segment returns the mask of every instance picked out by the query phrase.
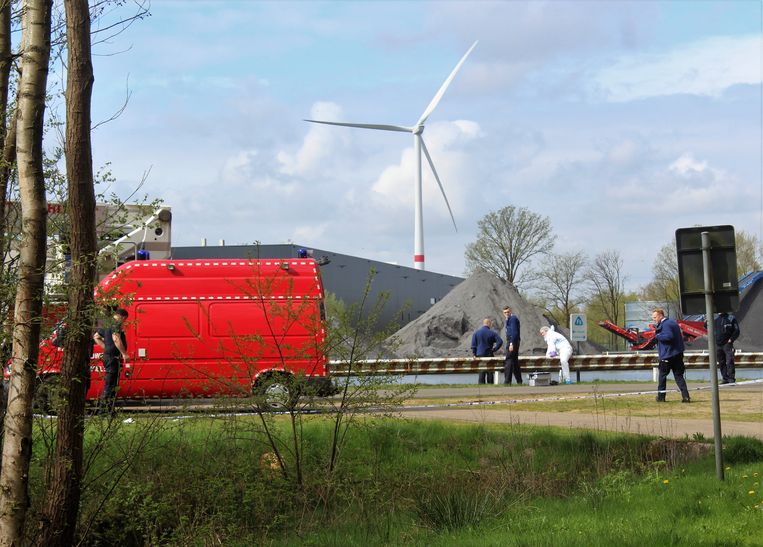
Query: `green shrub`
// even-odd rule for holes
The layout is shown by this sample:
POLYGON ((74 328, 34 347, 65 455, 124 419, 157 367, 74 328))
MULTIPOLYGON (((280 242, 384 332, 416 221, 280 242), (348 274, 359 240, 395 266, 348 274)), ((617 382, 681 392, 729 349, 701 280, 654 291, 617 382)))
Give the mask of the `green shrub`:
POLYGON ((491 510, 496 504, 496 497, 491 491, 473 484, 469 485, 456 482, 445 483, 438 491, 422 496, 416 506, 416 513, 420 520, 425 526, 438 531, 445 530, 452 531, 479 525, 483 520, 491 514, 491 510))
POLYGON ((740 436, 724 438, 724 449, 723 451, 726 462, 736 464, 763 461, 763 441, 755 438, 740 436))

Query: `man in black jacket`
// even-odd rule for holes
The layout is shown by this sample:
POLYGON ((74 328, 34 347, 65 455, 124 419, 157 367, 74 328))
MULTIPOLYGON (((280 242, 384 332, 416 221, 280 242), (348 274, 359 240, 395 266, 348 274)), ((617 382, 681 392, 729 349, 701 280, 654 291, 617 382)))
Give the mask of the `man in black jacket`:
POLYGON ((518 358, 520 342, 520 322, 518 317, 513 314, 510 306, 503 307, 503 313, 506 320, 506 355, 504 369, 504 383, 508 385, 512 384, 512 375, 516 378, 517 384, 522 384, 521 371, 518 358))
POLYGON ((739 324, 734 316, 724 312, 717 315, 714 326, 717 346, 717 355, 718 365, 721 372, 723 384, 735 383, 734 349, 733 344, 740 334, 739 324))
POLYGON ((124 309, 120 308, 114 311, 111 323, 106 327, 99 329, 93 336, 94 341, 103 351, 102 361, 104 368, 104 386, 101 395, 98 413, 107 412, 113 416, 120 373, 123 363, 127 371, 131 368, 128 362, 127 345, 123 324, 129 313, 124 309))
MULTIPOLYGON (((472 352, 475 357, 492 357, 501 347, 503 343, 502 339, 496 332, 492 330, 492 320, 488 318, 483 319, 483 326, 476 331, 473 335, 471 345, 472 352)), ((489 383, 493 383, 494 374, 493 371, 480 371, 478 378, 478 383, 482 384, 489 383)))

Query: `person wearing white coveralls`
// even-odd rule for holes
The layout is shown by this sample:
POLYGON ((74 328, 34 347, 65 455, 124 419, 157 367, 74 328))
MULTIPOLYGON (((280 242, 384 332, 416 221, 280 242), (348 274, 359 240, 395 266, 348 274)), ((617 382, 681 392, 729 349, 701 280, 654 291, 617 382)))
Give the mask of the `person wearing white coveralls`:
POLYGON ((544 339, 548 347, 546 356, 551 358, 558 357, 560 360, 561 369, 559 378, 559 382, 568 384, 572 383, 570 377, 569 364, 569 360, 573 353, 573 349, 571 345, 563 335, 555 331, 554 326, 543 326, 540 330, 540 334, 544 339))

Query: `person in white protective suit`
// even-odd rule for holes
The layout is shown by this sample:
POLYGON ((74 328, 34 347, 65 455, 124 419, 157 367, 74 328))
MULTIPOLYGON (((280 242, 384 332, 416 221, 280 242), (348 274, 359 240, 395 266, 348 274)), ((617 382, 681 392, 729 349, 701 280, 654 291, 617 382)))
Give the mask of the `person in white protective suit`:
POLYGON ((571 384, 569 365, 569 360, 573 353, 573 348, 567 339, 561 334, 555 331, 554 326, 543 326, 540 330, 540 334, 544 339, 548 347, 546 356, 552 358, 559 357, 561 368, 559 379, 559 383, 571 384))

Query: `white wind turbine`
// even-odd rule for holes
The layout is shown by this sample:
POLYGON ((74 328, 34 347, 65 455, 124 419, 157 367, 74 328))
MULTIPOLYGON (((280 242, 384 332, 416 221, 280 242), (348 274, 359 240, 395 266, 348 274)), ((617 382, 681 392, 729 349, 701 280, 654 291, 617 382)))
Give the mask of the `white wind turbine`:
POLYGON ((414 235, 414 268, 421 270, 425 270, 423 226, 422 187, 422 166, 421 155, 422 149, 430 166, 446 204, 455 228, 457 229, 454 217, 445 192, 427 148, 423 140, 422 135, 427 120, 437 106, 444 94, 463 64, 478 42, 476 40, 461 59, 441 86, 415 125, 410 127, 394 125, 366 124, 335 122, 308 119, 303 121, 323 124, 361 128, 412 133, 414 137, 414 147, 416 155, 416 171, 414 196, 415 210, 414 235))

